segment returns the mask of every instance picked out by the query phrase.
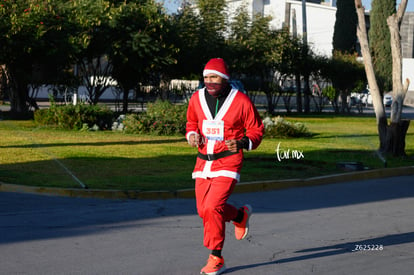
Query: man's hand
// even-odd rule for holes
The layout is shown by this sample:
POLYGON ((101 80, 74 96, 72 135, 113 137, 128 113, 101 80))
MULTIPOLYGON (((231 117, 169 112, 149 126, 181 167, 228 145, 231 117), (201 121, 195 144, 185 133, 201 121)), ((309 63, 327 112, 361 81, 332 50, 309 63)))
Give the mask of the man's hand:
POLYGON ((190 146, 194 147, 198 147, 198 134, 191 134, 189 137, 188 144, 189 142, 190 146))
POLYGON ((204 143, 205 141, 204 137, 198 134, 191 134, 189 137, 188 143, 193 147, 198 147, 199 145, 204 143))
POLYGON ((238 141, 234 139, 230 140, 226 140, 225 143, 227 146, 229 151, 233 152, 235 153, 239 151, 237 150, 242 149, 239 146, 238 141))

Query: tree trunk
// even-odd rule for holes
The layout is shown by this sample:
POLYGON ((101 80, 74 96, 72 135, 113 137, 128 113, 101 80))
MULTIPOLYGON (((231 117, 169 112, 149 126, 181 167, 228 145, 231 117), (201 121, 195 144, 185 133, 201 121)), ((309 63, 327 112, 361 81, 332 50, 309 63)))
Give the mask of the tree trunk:
POLYGON ((272 96, 270 92, 268 91, 266 92, 265 92, 267 100, 267 104, 268 106, 267 108, 269 113, 273 115, 274 113, 274 108, 272 100, 272 96))
POLYGON ((355 5, 358 17, 357 36, 359 40, 361 48, 361 52, 363 57, 365 70, 368 83, 373 101, 373 105, 375 113, 379 136, 379 141, 380 145, 379 150, 384 151, 386 147, 387 129, 387 119, 384 106, 383 105, 382 99, 376 79, 373 66, 371 53, 369 48, 367 31, 366 27, 365 18, 365 11, 362 5, 361 0, 355 0, 355 5))
POLYGON ((3 103, 3 101, 5 97, 8 90, 9 85, 8 76, 6 70, 6 66, 4 65, 0 65, 0 103, 3 103))
POLYGON ((379 143, 380 141, 379 147, 379 151, 382 152, 386 152, 388 146, 387 143, 387 134, 388 128, 387 117, 385 116, 381 117, 380 116, 377 126, 379 137, 379 143))
POLYGON ((341 103, 340 112, 343 113, 349 112, 349 110, 347 98, 347 94, 348 94, 347 90, 343 91, 341 89, 340 94, 341 103))
POLYGON ((374 108, 376 116, 380 141, 380 146, 379 150, 386 153, 390 153, 394 156, 405 156, 405 138, 409 125, 409 121, 401 120, 401 115, 404 98, 408 89, 409 81, 407 78, 403 88, 402 81, 402 60, 400 34, 400 26, 407 4, 407 0, 402 0, 400 5, 396 14, 391 15, 387 20, 391 36, 390 41, 393 60, 393 101, 391 113, 391 123, 387 127, 387 120, 381 96, 380 95, 373 68, 372 60, 369 48, 365 24, 364 9, 360 0, 355 0, 355 6, 357 11, 358 19, 357 35, 360 42, 362 55, 364 60, 365 69, 373 101, 374 108))
POLYGON ((9 97, 11 108, 11 113, 15 116, 19 117, 23 117, 27 116, 29 110, 27 102, 28 98, 28 84, 24 81, 24 77, 20 78, 15 76, 18 74, 14 75, 9 75, 10 82, 9 97))
POLYGON ((123 94, 123 114, 126 114, 128 111, 128 101, 129 93, 129 89, 124 89, 123 94))
POLYGON ((297 74, 295 78, 296 84, 296 108, 298 113, 302 113, 302 100, 301 85, 300 74, 297 74))
POLYGON ((408 128, 409 128, 410 120, 401 120, 397 123, 391 123, 388 128, 387 130, 386 145, 385 152, 391 154, 396 157, 406 156, 405 149, 405 139, 408 128))
POLYGON ((397 13, 392 15, 387 18, 387 22, 390 32, 390 39, 392 54, 392 60, 393 68, 392 72, 393 88, 393 102, 391 108, 391 119, 390 124, 387 130, 387 135, 385 152, 393 155, 394 156, 405 156, 405 138, 410 122, 409 120, 401 120, 401 116, 404 99, 408 90, 409 83, 409 79, 406 79, 403 87, 402 78, 402 54, 401 47, 400 26, 406 7, 407 1, 403 0, 397 11, 397 13))
POLYGON ((309 113, 310 111, 310 90, 309 79, 309 75, 306 75, 304 78, 304 109, 305 113, 309 113))

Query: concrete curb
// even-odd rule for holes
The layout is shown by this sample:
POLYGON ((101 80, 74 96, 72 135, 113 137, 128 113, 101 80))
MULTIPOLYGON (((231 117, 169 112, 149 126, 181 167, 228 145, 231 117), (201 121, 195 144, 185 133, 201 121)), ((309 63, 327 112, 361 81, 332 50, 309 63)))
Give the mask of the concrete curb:
MULTIPOLYGON (((351 172, 325 176, 315 177, 307 179, 299 179, 260 181, 240 183, 236 185, 234 193, 239 193, 254 192, 284 189, 298 187, 303 187, 351 181, 363 180, 401 176, 414 175, 414 166, 407 166, 409 167, 390 168, 351 172)), ((120 190, 86 189, 42 187, 18 185, 0 182, 0 192, 37 193, 35 194, 54 195, 72 197, 99 198, 106 199, 149 199, 154 200, 163 199, 186 198, 194 198, 194 189, 185 189, 174 191, 156 191, 120 190)))

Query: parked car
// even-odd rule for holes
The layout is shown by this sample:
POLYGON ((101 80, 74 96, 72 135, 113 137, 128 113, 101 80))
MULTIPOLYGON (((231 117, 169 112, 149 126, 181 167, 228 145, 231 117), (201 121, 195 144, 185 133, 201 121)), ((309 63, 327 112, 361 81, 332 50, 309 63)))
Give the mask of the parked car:
POLYGON ((391 106, 393 98, 391 94, 391 91, 390 93, 384 94, 383 98, 383 102, 384 106, 388 107, 391 106))
POLYGON ((358 93, 351 93, 351 105, 361 104, 365 106, 372 104, 372 99, 370 93, 368 89, 366 89, 358 93))
MULTIPOLYGON (((353 98, 354 102, 358 103, 359 102, 365 105, 373 105, 372 96, 369 90, 367 88, 360 93, 353 93, 351 94, 351 98, 353 98)), ((390 93, 386 93, 383 97, 383 102, 384 106, 389 107, 391 106, 393 98, 392 96, 392 92, 388 92, 390 93)))

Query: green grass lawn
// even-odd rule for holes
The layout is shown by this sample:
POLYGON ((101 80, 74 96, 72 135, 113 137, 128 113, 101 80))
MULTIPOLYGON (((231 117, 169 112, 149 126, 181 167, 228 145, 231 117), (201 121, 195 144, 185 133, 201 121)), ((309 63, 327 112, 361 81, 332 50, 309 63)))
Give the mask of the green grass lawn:
MULTIPOLYGON (((0 182, 39 186, 74 188, 82 187, 76 179, 90 188, 132 190, 174 190, 194 187, 191 175, 196 156, 196 148, 190 148, 183 136, 172 137, 127 135, 119 132, 103 131, 95 132, 65 131, 36 127, 32 121, 0 120, 0 182)), ((378 139, 375 118, 369 117, 347 117, 328 115, 317 116, 286 117, 287 120, 303 122, 314 135, 308 138, 276 139, 265 139, 257 150, 245 153, 245 161, 241 178, 242 182, 264 180, 303 178, 344 172, 335 165, 342 161, 359 161, 371 169, 385 167, 375 152, 378 146, 378 139), (279 157, 286 157, 279 160, 276 150, 279 146, 279 157)), ((397 158, 387 157, 388 168, 414 165, 414 129, 410 126, 406 140, 406 148, 407 158, 397 158)))

